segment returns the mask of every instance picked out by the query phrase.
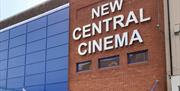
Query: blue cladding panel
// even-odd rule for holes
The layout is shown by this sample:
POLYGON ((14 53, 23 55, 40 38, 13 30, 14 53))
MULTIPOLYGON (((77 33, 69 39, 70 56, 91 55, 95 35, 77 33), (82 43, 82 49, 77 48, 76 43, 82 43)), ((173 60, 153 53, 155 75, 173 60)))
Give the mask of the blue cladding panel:
POLYGON ((58 11, 48 16, 48 25, 61 21, 69 18, 69 8, 65 8, 65 9, 58 11))
POLYGON ((37 62, 44 61, 45 59, 45 51, 39 51, 41 52, 37 52, 32 54, 28 54, 26 58, 26 64, 36 63, 37 62))
POLYGON ((36 86, 28 87, 25 89, 28 91, 44 91, 44 85, 40 86, 36 86))
POLYGON ((26 66, 26 75, 37 74, 37 73, 41 73, 45 72, 45 62, 40 62, 42 63, 38 63, 29 65, 26 66))
POLYGON ((46 17, 41 17, 43 18, 40 18, 29 23, 28 24, 28 32, 41 28, 46 26, 46 20, 47 22, 46 17))
POLYGON ((68 56, 68 45, 64 45, 60 46, 53 48, 47 50, 47 57, 48 61, 50 59, 66 56, 68 56))
POLYGON ((8 55, 8 50, 4 50, 6 51, 1 51, 0 54, 0 60, 2 60, 7 59, 8 55))
POLYGON ((38 41, 27 44, 27 53, 29 53, 37 51, 42 50, 46 48, 46 40, 44 39, 39 41, 38 41))
POLYGON ((47 71, 53 71, 63 69, 68 69, 68 57, 63 58, 57 59, 50 61, 48 61, 47 64, 47 71))
POLYGON ((7 60, 3 60, 5 61, 0 61, 0 70, 8 69, 7 68, 7 60))
POLYGON ((68 43, 68 37, 67 39, 68 33, 69 32, 64 32, 66 33, 59 34, 54 36, 47 39, 47 46, 48 48, 60 45, 67 43, 68 43))
POLYGON ((59 83, 61 84, 57 84, 47 85, 46 87, 46 91, 68 91, 68 86, 67 88, 68 84, 66 83, 59 83))
POLYGON ((17 66, 21 66, 25 64, 25 56, 19 56, 21 57, 17 57, 15 58, 9 59, 8 66, 8 68, 16 67, 17 66))
POLYGON ((18 78, 8 79, 7 83, 8 81, 7 86, 9 88, 16 88, 14 89, 18 88, 22 88, 23 87, 24 77, 22 77, 18 78))
POLYGON ((6 80, 0 80, 0 87, 6 87, 6 80))
POLYGON ((22 67, 13 68, 8 70, 8 78, 10 78, 22 76, 24 75, 24 66, 20 66, 22 67))
POLYGON ((9 31, 5 31, 1 33, 0 34, 0 41, 6 40, 9 39, 9 31))
POLYGON ((17 56, 25 54, 25 45, 20 46, 16 47, 17 48, 10 49, 9 54, 10 59, 11 58, 17 56))
POLYGON ((45 76, 44 74, 36 74, 38 75, 34 75, 26 77, 26 81, 24 82, 26 82, 26 86, 40 85, 45 83, 45 78, 44 80, 45 76))
POLYGON ((49 33, 46 35, 50 36, 60 33, 67 32, 69 29, 69 21, 67 20, 68 21, 64 21, 50 26, 49 25, 47 30, 49 30, 47 32, 49 33))
POLYGON ((0 51, 7 49, 8 49, 8 42, 10 41, 3 41, 1 42, 0 43, 0 51))
POLYGON ((25 35, 21 35, 21 36, 16 37, 12 39, 10 39, 10 48, 15 47, 19 45, 25 44, 26 38, 26 36, 25 35))
POLYGON ((67 77, 68 75, 67 68, 66 70, 62 70, 53 72, 48 72, 46 78, 47 83, 53 83, 62 82, 66 82, 67 81, 67 77))
POLYGON ((21 25, 15 27, 9 30, 3 31, 5 32, 0 32, 0 87, 8 88, 12 89, 16 89, 17 91, 21 91, 23 87, 28 91, 68 91, 68 47, 69 25, 69 8, 65 8, 58 11, 21 25))
POLYGON ((26 24, 24 25, 22 25, 14 28, 10 30, 10 38, 12 38, 26 33, 26 24))
POLYGON ((2 70, 4 71, 0 71, 0 80, 2 80, 6 79, 6 70, 2 70))
POLYGON ((27 43, 28 42, 34 41, 39 39, 46 38, 46 28, 42 28, 42 29, 37 30, 33 32, 28 33, 27 39, 27 43))

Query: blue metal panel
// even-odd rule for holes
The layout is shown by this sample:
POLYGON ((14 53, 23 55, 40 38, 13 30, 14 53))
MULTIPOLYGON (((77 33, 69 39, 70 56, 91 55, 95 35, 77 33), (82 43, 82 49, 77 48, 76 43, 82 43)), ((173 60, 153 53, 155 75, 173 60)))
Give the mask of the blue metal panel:
POLYGON ((44 91, 44 85, 40 86, 35 86, 27 87, 26 90, 29 91, 44 91))
POLYGON ((0 34, 0 41, 6 40, 9 39, 9 31, 5 31, 1 33, 0 34))
POLYGON ((54 83, 61 82, 65 82, 68 80, 67 76, 68 78, 68 73, 67 69, 65 70, 56 71, 52 72, 48 72, 46 78, 47 83, 54 83))
POLYGON ((0 61, 0 70, 8 69, 7 68, 7 60, 3 60, 5 61, 0 61))
POLYGON ((26 36, 24 35, 22 35, 15 38, 11 39, 10 40, 10 48, 15 47, 19 45, 25 44, 26 40, 26 36))
POLYGON ((15 58, 9 59, 8 64, 8 68, 16 67, 17 66, 21 66, 25 64, 25 56, 19 56, 21 57, 17 57, 15 58))
POLYGON ((66 9, 60 10, 48 16, 48 25, 61 21, 69 18, 69 8, 64 8, 66 9))
POLYGON ((29 65, 26 66, 26 75, 37 74, 37 73, 41 73, 45 72, 45 62, 40 62, 42 63, 38 63, 29 65))
POLYGON ((31 43, 27 44, 27 53, 29 53, 37 51, 42 50, 46 48, 46 40, 44 39, 42 40, 31 43))
POLYGON ((10 41, 6 40, 8 41, 4 41, 0 42, 0 51, 7 49, 8 49, 8 42, 10 41))
POLYGON ((7 84, 7 88, 11 88, 15 89, 18 88, 22 88, 23 87, 24 77, 22 77, 18 78, 8 79, 7 84))
POLYGON ((4 60, 7 59, 8 55, 8 50, 3 50, 5 51, 1 51, 0 54, 0 60, 4 60))
POLYGON ((21 25, 10 30, 10 38, 12 38, 26 33, 26 24, 22 25, 21 25))
POLYGON ((59 34, 54 36, 47 39, 47 46, 48 48, 60 45, 67 43, 68 43, 68 39, 67 35, 68 37, 68 32, 64 32, 66 33, 59 34))
POLYGON ((45 78, 44 80, 45 76, 44 74, 38 74, 37 75, 27 76, 26 79, 25 83, 26 81, 26 86, 40 85, 45 83, 45 78))
POLYGON ((21 45, 23 46, 19 46, 15 48, 10 49, 9 54, 10 58, 21 55, 25 54, 25 45, 21 45))
POLYGON ((18 77, 23 76, 24 76, 24 66, 20 66, 22 67, 13 68, 8 70, 8 78, 18 77))
POLYGON ((41 52, 37 52, 32 54, 28 54, 26 57, 26 64, 36 63, 37 62, 44 61, 45 59, 45 51, 39 51, 41 52))
POLYGON ((27 42, 35 41, 36 40, 41 39, 46 37, 46 28, 41 28, 43 29, 37 30, 33 32, 28 33, 27 40, 27 42))
POLYGON ((0 80, 0 87, 4 87, 5 89, 6 85, 6 80, 0 80))
POLYGON ((48 34, 46 35, 50 36, 61 33, 66 32, 69 30, 69 21, 67 20, 62 22, 49 26, 48 27, 48 32, 47 30, 48 34))
POLYGON ((47 22, 46 17, 41 17, 43 18, 40 18, 29 23, 28 24, 28 32, 41 28, 46 26, 46 20, 47 22))
POLYGON ((68 87, 66 86, 68 86, 66 82, 64 83, 57 84, 47 85, 46 87, 46 91, 68 91, 68 87))
POLYGON ((2 70, 4 71, 0 71, 0 80, 2 80, 6 79, 6 70, 2 70))
POLYGON ((53 60, 47 62, 47 69, 46 67, 47 71, 53 71, 63 69, 68 69, 68 57, 64 57, 66 58, 62 58, 53 60))
POLYGON ((50 59, 66 56, 68 56, 68 45, 64 45, 60 46, 53 48, 47 50, 47 57, 48 61, 50 59))

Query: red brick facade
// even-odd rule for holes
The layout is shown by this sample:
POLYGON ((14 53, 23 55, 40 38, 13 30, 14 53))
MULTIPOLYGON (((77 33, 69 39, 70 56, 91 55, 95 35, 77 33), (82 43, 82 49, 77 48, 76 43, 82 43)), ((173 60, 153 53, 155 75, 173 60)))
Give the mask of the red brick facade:
POLYGON ((70 0, 70 42, 70 48, 69 52, 70 58, 69 57, 70 62, 69 67, 69 85, 70 91, 150 91, 153 85, 155 80, 160 80, 155 91, 166 91, 166 71, 165 62, 166 64, 165 58, 164 25, 163 4, 163 0, 124 0, 123 8, 121 12, 116 12, 109 15, 105 16, 95 19, 91 19, 91 9, 98 6, 108 2, 115 1, 113 0, 70 0), (132 24, 128 27, 111 32, 98 35, 89 38, 83 39, 76 41, 72 39, 72 33, 75 28, 79 26, 83 26, 89 23, 96 22, 109 17, 117 15, 122 13, 127 16, 130 11, 138 11, 139 8, 144 8, 145 16, 150 16, 152 20, 141 24, 132 24), (130 46, 114 49, 109 51, 97 52, 94 54, 88 54, 84 56, 80 56, 77 51, 77 47, 81 42, 85 42, 98 39, 109 35, 120 34, 127 31, 131 34, 133 29, 138 29, 144 41, 142 44, 136 43, 130 46), (141 50, 145 50, 147 48, 149 53, 148 56, 149 59, 147 63, 129 64, 127 62, 127 53, 141 50), (108 68, 104 69, 98 69, 98 58, 110 56, 114 55, 120 55, 120 65, 117 67, 108 68), (90 71, 77 73, 76 70, 76 63, 86 61, 88 60, 92 60, 92 68, 90 71))

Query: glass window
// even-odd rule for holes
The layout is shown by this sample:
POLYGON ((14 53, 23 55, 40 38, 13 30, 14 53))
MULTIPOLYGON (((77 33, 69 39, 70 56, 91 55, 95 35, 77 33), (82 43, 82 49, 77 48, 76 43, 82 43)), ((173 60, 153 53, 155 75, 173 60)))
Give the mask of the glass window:
POLYGON ((46 35, 50 36, 61 33, 65 32, 69 30, 69 21, 67 20, 62 22, 49 26, 48 27, 48 32, 47 30, 48 34, 46 35))
POLYGON ((5 89, 6 85, 6 80, 0 80, 0 87, 4 87, 5 89))
POLYGON ((48 61, 50 59, 61 57, 68 56, 68 45, 64 45, 60 46, 53 48, 47 50, 47 57, 48 61))
POLYGON ((140 51, 129 53, 128 54, 128 63, 131 64, 132 63, 145 62, 148 60, 148 50, 142 50, 144 51, 140 51))
POLYGON ((47 69, 46 67, 47 71, 53 71, 63 69, 68 69, 68 57, 64 57, 66 58, 54 59, 56 60, 47 61, 47 69))
POLYGON ((19 57, 14 58, 10 59, 9 58, 8 64, 8 68, 10 68, 24 65, 25 63, 25 56, 21 56, 19 57))
POLYGON ((45 62, 40 62, 42 63, 38 63, 29 65, 26 66, 26 75, 37 74, 37 73, 41 73, 45 72, 45 62))
POLYGON ((62 82, 64 83, 55 84, 47 85, 46 87, 46 91, 60 91, 58 90, 64 91, 68 91, 68 86, 67 82, 62 82))
POLYGON ((51 83, 64 82, 68 80, 68 73, 67 69, 65 70, 63 70, 51 72, 45 73, 47 74, 46 79, 47 83, 51 83))
POLYGON ((13 28, 14 29, 10 30, 10 38, 17 37, 15 36, 21 35, 26 33, 26 24, 13 28))
POLYGON ((44 80, 45 76, 45 74, 36 74, 38 75, 26 76, 26 82, 25 80, 26 84, 25 82, 26 86, 28 86, 39 85, 44 84, 45 80, 44 82, 45 78, 44 80))
POLYGON ((117 56, 113 56, 102 58, 101 57, 98 61, 98 64, 99 68, 111 67, 118 66, 119 65, 119 61, 120 61, 118 54, 117 56))
POLYGON ((0 41, 6 40, 9 39, 9 31, 7 30, 8 31, 1 32, 0 35, 0 41))
POLYGON ((91 61, 87 61, 83 62, 77 63, 77 72, 90 70, 91 68, 91 63, 92 65, 91 61))
POLYGON ((24 76, 24 66, 19 67, 10 69, 8 69, 8 78, 19 77, 20 76, 24 76))
POLYGON ((45 51, 39 51, 41 52, 37 52, 30 54, 29 53, 26 57, 26 64, 36 63, 37 62, 44 61, 45 59, 45 51))
POLYGON ((22 77, 18 78, 8 79, 7 84, 7 88, 14 88, 12 89, 22 88, 23 86, 24 81, 24 77, 22 77))
POLYGON ((64 32, 66 33, 59 34, 51 37, 47 39, 47 46, 48 48, 60 45, 67 43, 68 43, 68 32, 64 32))
POLYGON ((19 46, 15 48, 10 49, 9 54, 10 58, 21 55, 25 54, 25 45, 21 45, 23 46, 19 46))
POLYGON ((64 8, 66 9, 63 9, 51 14, 48 16, 48 25, 61 21, 65 19, 68 19, 69 17, 69 8, 64 8))
POLYGON ((4 41, 0 42, 0 51, 7 49, 8 49, 8 42, 10 41, 6 40, 8 41, 4 41))
POLYGON ((28 32, 41 28, 46 26, 46 20, 47 22, 46 17, 42 17, 42 18, 37 19, 29 23, 28 24, 28 32))
POLYGON ((37 51, 42 50, 46 48, 46 39, 44 39, 39 41, 38 41, 27 44, 27 53, 29 53, 37 51))
POLYGON ((27 38, 27 42, 29 42, 34 41, 39 39, 46 38, 46 28, 41 28, 43 29, 38 30, 28 33, 27 38))
POLYGON ((25 44, 26 40, 26 35, 21 35, 23 36, 19 36, 15 38, 11 39, 10 40, 10 48, 20 45, 25 44))

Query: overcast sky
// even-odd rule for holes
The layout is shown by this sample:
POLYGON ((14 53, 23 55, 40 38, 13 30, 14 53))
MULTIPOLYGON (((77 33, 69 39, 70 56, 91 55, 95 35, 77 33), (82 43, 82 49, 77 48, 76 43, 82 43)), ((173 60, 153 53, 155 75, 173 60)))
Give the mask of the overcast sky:
POLYGON ((28 9, 33 7, 46 1, 49 1, 47 0, 0 0, 0 21, 1 21, 8 18, 9 17, 13 16, 28 9))

